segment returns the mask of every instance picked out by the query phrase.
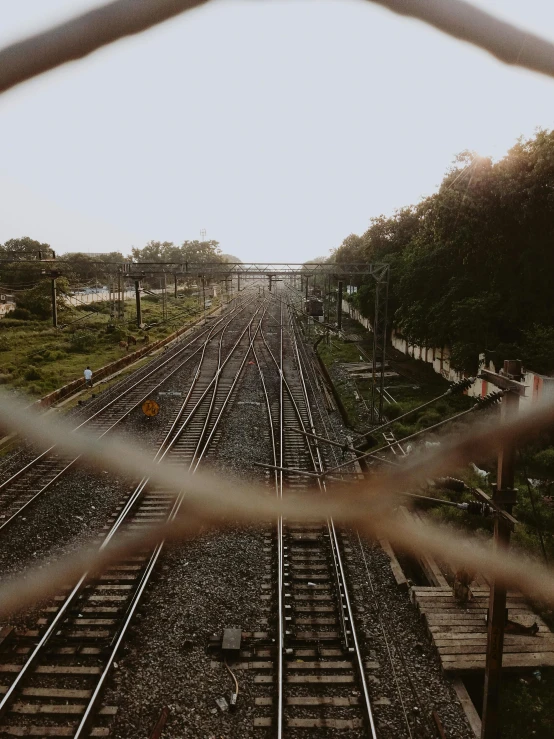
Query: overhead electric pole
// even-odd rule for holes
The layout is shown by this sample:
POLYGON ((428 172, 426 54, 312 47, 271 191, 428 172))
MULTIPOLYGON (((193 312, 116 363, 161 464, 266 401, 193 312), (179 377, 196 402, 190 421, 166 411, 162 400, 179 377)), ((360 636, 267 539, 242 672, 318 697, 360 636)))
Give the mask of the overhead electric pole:
POLYGON ((338 283, 337 311, 337 329, 340 331, 342 328, 342 312, 343 290, 343 283, 341 279, 338 283))
MULTIPOLYGON (((481 739, 497 739, 500 735, 500 694, 505 626, 507 618, 507 591, 504 582, 491 579, 490 586, 487 632, 487 646, 485 672, 481 739)), ((497 479, 492 498, 493 503, 501 510, 495 515, 494 530, 494 552, 501 553, 508 550, 512 525, 511 514, 516 501, 515 478, 515 463, 516 447, 513 440, 503 442, 498 455, 497 479)), ((502 376, 485 370, 481 373, 485 379, 498 387, 508 391, 502 399, 501 415, 504 422, 512 420, 518 411, 519 399, 525 392, 525 387, 521 383, 521 362, 517 360, 505 360, 502 376)))

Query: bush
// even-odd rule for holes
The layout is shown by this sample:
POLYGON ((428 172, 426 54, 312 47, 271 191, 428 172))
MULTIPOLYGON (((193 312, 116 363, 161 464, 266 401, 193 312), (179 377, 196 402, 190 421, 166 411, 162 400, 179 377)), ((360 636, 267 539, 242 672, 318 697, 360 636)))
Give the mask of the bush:
POLYGON ((24 379, 28 381, 34 381, 42 379, 42 375, 40 371, 34 366, 30 365, 27 369, 24 374, 24 379))
POLYGON ((393 420, 397 418, 402 414, 402 409, 400 405, 394 403, 386 406, 386 415, 389 420, 393 420))
POLYGON ((535 454, 530 461, 530 467, 533 474, 542 479, 554 479, 554 448, 550 447, 535 454))
POLYGON ((427 428, 434 425, 442 420, 443 420, 443 416, 435 410, 426 410, 418 419, 417 425, 419 429, 427 428))
POLYGON ((108 333, 111 340, 115 341, 113 342, 126 341, 127 339, 128 334, 126 330, 116 326, 110 325, 106 327, 106 333, 108 333))
POLYGON ((11 344, 10 340, 6 337, 4 336, 0 336, 0 351, 7 351, 11 348, 11 344))
POLYGON ((70 350, 74 352, 87 352, 95 346, 97 340, 95 335, 90 332, 84 330, 80 330, 73 333, 70 338, 70 350))
POLYGON ((31 320, 31 313, 28 309, 24 308, 16 308, 9 312, 6 317, 18 320, 31 320))
POLYGON ((445 401, 440 401, 436 403, 435 403, 433 407, 437 412, 444 416, 448 414, 450 409, 448 403, 445 401))
POLYGON ((401 439, 411 435, 418 430, 415 426, 408 424, 400 423, 396 423, 393 427, 394 433, 397 439, 401 439))
POLYGON ((11 374, 4 373, 0 373, 0 385, 9 383, 13 378, 11 374))

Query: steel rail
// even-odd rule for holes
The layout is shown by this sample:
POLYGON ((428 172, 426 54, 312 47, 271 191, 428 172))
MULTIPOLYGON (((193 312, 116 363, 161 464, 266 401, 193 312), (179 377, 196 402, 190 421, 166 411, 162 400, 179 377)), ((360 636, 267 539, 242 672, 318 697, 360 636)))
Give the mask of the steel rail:
MULTIPOLYGON (((119 631, 108 660, 91 696, 82 718, 74 735, 74 739, 80 739, 84 736, 120 646, 130 624, 141 597, 165 545, 164 539, 156 547, 143 574, 139 588, 134 595, 128 610, 126 618, 119 631)), ((250 353, 258 328, 250 341, 239 368, 236 372, 231 386, 226 395, 214 423, 214 428, 220 421, 224 411, 232 395, 250 353)), ((189 467, 189 474, 194 474, 198 467, 203 456, 211 441, 211 434, 204 442, 204 431, 203 429, 189 467), (198 452, 201 445, 202 451, 198 452)), ((178 514, 187 493, 183 489, 175 500, 167 521, 173 521, 178 514)), ((223 363, 219 362, 218 375, 235 352, 243 336, 250 328, 255 318, 255 314, 230 351, 223 363)), ((183 432, 184 426, 181 426, 158 460, 159 464, 170 451, 183 432)), ((209 402, 208 415, 213 412, 213 403, 209 402)), ((213 398, 217 391, 217 385, 214 384, 213 398)))
MULTIPOLYGON (((212 326, 181 349, 169 359, 165 361, 154 370, 128 388, 122 395, 117 397, 73 430, 76 431, 92 420, 141 384, 149 377, 161 369, 198 340, 204 333, 208 334, 203 344, 181 362, 158 383, 136 402, 127 409, 119 418, 100 434, 98 438, 102 438, 110 432, 124 420, 155 391, 164 384, 177 372, 181 369, 201 351, 202 355, 207 345, 213 336, 216 328, 221 330, 223 334, 227 326, 247 307, 248 303, 239 309, 234 310, 231 317, 225 316, 212 326)), ((28 500, 21 506, 7 519, 0 524, 0 532, 7 527, 15 520, 31 505, 79 461, 80 455, 65 465, 57 474, 44 485, 28 500)), ((55 444, 15 474, 8 480, 0 486, 0 490, 16 480, 26 471, 34 466, 55 448, 55 444)))
MULTIPOLYGON (((375 726, 359 647, 353 621, 353 615, 346 585, 346 581, 335 529, 332 521, 327 521, 331 544, 336 578, 341 605, 339 611, 346 648, 355 652, 358 664, 358 669, 365 704, 368 723, 374 739, 376 739, 375 726), (350 633, 354 647, 349 648, 349 632, 344 611, 347 612, 350 625, 350 633)), ((277 738, 282 739, 284 729, 283 725, 284 693, 283 681, 284 677, 283 657, 284 653, 284 635, 281 630, 284 619, 284 613, 282 593, 283 579, 283 523, 281 517, 278 527, 278 557, 279 561, 278 572, 279 581, 278 592, 278 625, 280 633, 278 656, 277 713, 277 738)), ((284 376, 283 360, 278 364, 262 330, 260 333, 268 351, 279 371, 282 386, 286 388, 301 427, 305 431, 304 419, 289 384, 284 376)), ((310 427, 314 430, 310 404, 293 324, 289 314, 290 325, 290 335, 292 339, 297 361, 298 372, 301 379, 306 410, 310 427)), ((304 436, 316 474, 325 468, 318 446, 315 453, 309 441, 309 436, 304 436)), ((281 300, 281 321, 283 326, 283 304, 281 300)), ((282 414, 280 426, 283 435, 284 427, 282 414)), ((283 459, 281 459, 280 475, 283 476, 283 459)), ((326 488, 319 478, 318 483, 321 489, 326 488)), ((282 413, 284 404, 281 396, 280 408, 282 413)))
MULTIPOLYGON (((107 410, 150 377, 162 369, 201 338, 203 334, 210 332, 225 320, 226 316, 224 316, 215 324, 202 332, 145 375, 141 377, 134 383, 81 423, 73 429, 74 433, 89 423, 107 410)), ((0 484, 0 491, 15 481, 23 474, 35 465, 49 453, 56 449, 56 445, 52 445, 38 456, 19 470, 7 480, 0 484)), ((131 408, 120 420, 124 418, 170 377, 174 372, 169 375, 160 383, 153 388, 149 390, 148 394, 132 406, 131 408)), ((184 363, 176 368, 175 372, 188 362, 189 356, 184 363)), ((238 312, 238 306, 233 306, 232 313, 238 312)))
MULTIPOLYGON (((333 521, 330 517, 327 523, 333 544, 335 567, 338 575, 339 591, 342 584, 342 591, 341 595, 350 625, 350 634, 358 670, 358 674, 364 698, 364 707, 369 730, 370 730, 372 739, 377 739, 377 733, 364 668, 363 660, 357 636, 352 608, 347 586, 345 572, 335 526, 333 521)), ((307 413, 312 431, 315 431, 309 395, 307 390, 302 360, 298 346, 299 342, 295 329, 294 320, 291 315, 291 332, 293 336, 293 344, 298 364, 298 370, 302 381, 307 413)), ((314 468, 320 467, 320 472, 325 472, 325 466, 316 439, 317 464, 314 468)), ((322 490, 326 490, 325 480, 319 479, 318 484, 322 490)), ((312 446, 308 445, 310 451, 312 446)))
MULTIPOLYGON (((359 530, 355 531, 371 591, 376 601, 376 607, 379 624, 384 641, 401 708, 409 737, 414 737, 409 720, 405 700, 400 686, 398 673, 395 665, 390 641, 394 641, 394 637, 389 634, 389 629, 382 615, 382 610, 375 591, 365 551, 363 549, 359 530)), ((331 424, 328 409, 323 410, 323 406, 318 395, 314 393, 315 403, 321 422, 322 426, 327 434, 336 436, 336 432, 331 424)), ((394 644, 394 651, 398 656, 406 674, 407 680, 417 705, 424 704, 410 675, 401 649, 398 644, 394 644)), ((430 731, 434 736, 436 729, 432 721, 428 718, 430 731)), ((339 464, 335 448, 332 452, 335 459, 335 463, 339 464)), ((359 450, 353 447, 348 450, 359 455, 359 450)), ((345 473, 343 468, 338 475, 342 477, 345 473)), ((306 354, 306 345, 301 344, 302 348, 306 354)), ((336 441, 332 447, 340 446, 336 441)), ((356 463, 358 459, 352 459, 352 464, 356 463)), ((308 379, 311 384, 310 374, 308 379)))
MULTIPOLYGON (((409 737, 413 737, 412 729, 410 725, 406 706, 400 685, 397 670, 394 662, 393 653, 381 609, 370 572, 366 554, 362 546, 362 541, 358 530, 356 529, 356 536, 366 571, 369 585, 376 602, 378 619, 390 665, 404 719, 409 737)), ((330 421, 328 409, 323 410, 323 406, 318 396, 314 394, 316 407, 321 421, 322 426, 327 434, 337 436, 330 421)), ((394 647, 406 672, 409 684, 417 704, 421 705, 422 701, 409 675, 405 661, 400 649, 396 643, 394 647)), ((339 462, 335 447, 332 451, 336 464, 339 462)), ((348 450, 356 455, 360 452, 351 446, 348 450)), ((333 442, 333 447, 340 446, 339 442, 333 442)), ((352 464, 356 463, 357 459, 352 459, 352 464)), ((340 475, 344 475, 344 470, 341 470, 340 475)), ((430 727, 434 733, 434 728, 430 727)))
MULTIPOLYGON (((165 457, 171 446, 179 438, 180 438, 199 408, 204 399, 207 395, 214 384, 215 380, 226 364, 239 344, 247 328, 241 334, 233 346, 227 358, 223 363, 219 363, 215 374, 211 381, 193 407, 189 412, 187 416, 178 429, 177 426, 180 422, 193 391, 200 376, 201 368, 201 361, 199 364, 188 392, 181 406, 180 410, 163 440, 153 460, 158 465, 165 457)), ((117 520, 122 522, 139 499, 148 484, 149 478, 143 478, 126 504, 120 513, 117 520)), ((201 358, 203 361, 204 355, 204 351, 201 358)))
MULTIPOLYGON (((90 572, 86 571, 68 595, 45 632, 8 689, 0 702, 0 717, 4 714, 12 700, 14 695, 20 684, 27 675, 45 647, 64 619, 68 610, 73 604, 90 577, 90 572)), ((147 481, 141 480, 107 535, 100 547, 101 552, 108 546, 140 498, 145 489, 147 481)), ((156 454, 158 464, 162 460, 169 447, 176 442, 185 426, 183 425, 171 440, 167 434, 162 443, 166 448, 163 454, 156 454)), ((235 350, 246 329, 245 329, 229 353, 228 359, 235 350)), ((126 629, 138 602, 137 600, 125 623, 126 629)), ((180 411, 181 415, 190 396, 190 391, 181 406, 180 411)), ((80 736, 84 725, 82 721, 75 736, 80 736)), ((147 580, 139 586, 142 595, 147 580)), ((151 561, 147 567, 149 576, 152 570, 151 561)), ((90 711, 86 709, 86 716, 90 716, 90 711)), ((98 693, 93 694, 96 701, 98 693)), ((110 662, 110 667, 113 662, 113 656, 110 662)), ((122 642, 118 639, 117 646, 122 642)), ((232 322, 228 321, 226 328, 232 322)), ((194 383, 198 377, 197 372, 194 383)), ((172 429, 176 426, 174 422, 172 429)))
MULTIPOLYGON (((283 330, 282 303, 280 307, 279 334, 279 360, 277 367, 279 374, 279 419, 278 426, 279 440, 276 444, 276 433, 271 404, 262 368, 254 346, 253 352, 259 373, 266 403, 274 463, 274 479, 275 491, 278 498, 282 498, 283 493, 284 433, 283 372, 283 330)), ((284 608, 283 585, 283 564, 284 560, 283 545, 283 520, 281 516, 277 519, 276 530, 277 540, 278 572, 277 598, 278 604, 277 665, 277 716, 276 739, 282 739, 283 733, 283 714, 284 698, 283 694, 284 656, 284 608)), ((274 361, 276 361, 261 327, 260 335, 264 344, 274 361)))

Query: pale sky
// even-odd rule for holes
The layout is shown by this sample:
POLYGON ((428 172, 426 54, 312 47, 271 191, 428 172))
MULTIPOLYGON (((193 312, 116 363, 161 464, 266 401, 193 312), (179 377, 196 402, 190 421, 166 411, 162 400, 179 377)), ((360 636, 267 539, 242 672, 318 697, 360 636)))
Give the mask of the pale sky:
MULTIPOLYGON (((0 240, 26 235, 51 244, 58 251, 127 251, 152 239, 176 241, 199 238, 201 230, 243 261, 300 261, 326 254, 351 233, 363 233, 372 217, 415 202, 434 191, 457 152, 467 148, 499 159, 519 136, 554 126, 554 80, 504 65, 482 51, 361 0, 216 0, 204 7, 33 80, 0 97, 0 240)), ((0 0, 0 46, 100 3, 95 0, 0 0)), ((554 40, 554 3, 543 0, 474 0, 475 5, 554 40)))

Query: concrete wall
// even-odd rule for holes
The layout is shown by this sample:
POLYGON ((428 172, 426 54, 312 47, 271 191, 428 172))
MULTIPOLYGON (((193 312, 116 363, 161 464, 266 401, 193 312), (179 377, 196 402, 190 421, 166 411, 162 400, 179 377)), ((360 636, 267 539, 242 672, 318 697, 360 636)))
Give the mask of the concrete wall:
MULTIPOLYGON (((393 330, 391 340, 392 346, 403 353, 431 364, 434 370, 450 381, 456 381, 463 379, 465 375, 451 368, 450 363, 450 353, 447 346, 441 349, 434 347, 422 347, 411 344, 393 330)), ((540 400, 550 400, 554 395, 554 378, 541 375, 530 370, 525 370, 524 383, 527 387, 526 396, 522 401, 523 407, 527 407, 540 400)), ((484 380, 477 379, 468 390, 468 395, 475 397, 482 397, 498 389, 484 380)), ((490 362, 487 369, 495 371, 494 365, 490 362)), ((484 355, 481 368, 485 368, 484 355)))
MULTIPOLYGON (((410 343, 393 329, 391 339, 392 346, 399 351, 416 359, 430 364, 435 372, 441 375, 448 381, 457 381, 464 378, 464 374, 452 368, 450 364, 450 348, 424 347, 410 343)), ((551 400, 554 396, 554 378, 541 375, 530 370, 525 371, 524 382, 527 387, 526 396, 522 401, 523 408, 541 400, 551 400)), ((473 397, 481 397, 498 389, 483 380, 477 379, 469 389, 467 394, 473 397)), ((369 320, 363 316, 345 300, 343 300, 343 312, 349 315, 371 332, 372 328, 369 320)), ((494 366, 490 363, 488 369, 495 371, 494 366)), ((481 366, 484 367, 484 358, 481 366)))
POLYGON ((365 327, 368 331, 372 331, 372 327, 370 321, 366 318, 355 308, 346 300, 344 298, 342 302, 342 307, 343 313, 345 313, 365 327))

